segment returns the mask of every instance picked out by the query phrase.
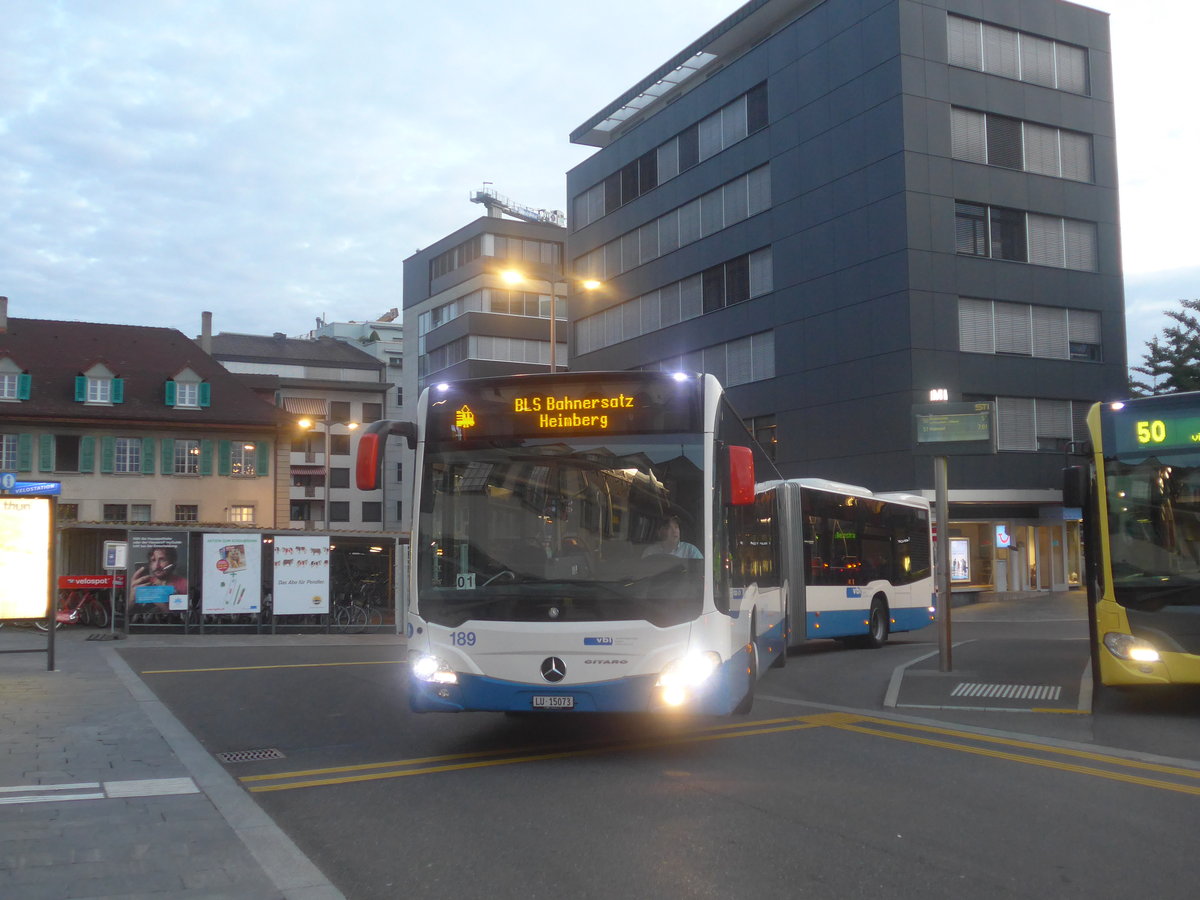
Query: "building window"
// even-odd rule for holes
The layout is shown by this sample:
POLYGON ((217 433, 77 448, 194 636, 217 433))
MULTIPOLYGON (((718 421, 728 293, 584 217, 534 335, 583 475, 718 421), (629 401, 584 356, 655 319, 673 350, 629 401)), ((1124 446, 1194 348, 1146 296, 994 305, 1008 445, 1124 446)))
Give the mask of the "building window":
POLYGON ((86 399, 88 403, 100 403, 107 404, 112 402, 112 380, 108 378, 103 378, 87 377, 87 394, 86 399))
POLYGON ((1081 47, 951 14, 947 16, 948 60, 950 64, 1073 93, 1088 94, 1088 51, 1081 47))
POLYGON ((19 436, 15 434, 2 434, 0 438, 0 471, 11 473, 17 472, 19 468, 19 436))
POLYGON ((78 521, 78 517, 79 503, 58 503, 56 509, 57 518, 61 521, 78 521))
POLYGON ((765 331, 726 343, 714 345, 676 357, 666 358, 642 367, 643 370, 672 372, 686 371, 711 373, 727 387, 775 378, 775 348, 773 331, 765 331))
POLYGON ((351 411, 351 404, 347 401, 329 401, 329 421, 333 423, 339 423, 343 424, 352 420, 351 411))
POLYGON ((123 522, 128 521, 128 513, 126 504, 109 504, 107 503, 102 505, 102 520, 106 522, 123 522))
POLYGON ((1002 451, 1051 452, 1062 453, 1072 440, 1077 441, 1087 440, 1086 415, 1093 401, 1019 397, 964 397, 964 400, 986 400, 996 402, 997 449, 1002 451))
POLYGON ((1066 359, 1097 362, 1102 361, 1100 312, 970 298, 959 298, 959 328, 960 350, 964 352, 1020 355, 1051 359, 1066 359))
POLYGON ((382 522, 382 503, 375 501, 364 501, 362 504, 362 521, 367 522, 382 522))
POLYGON ((138 438, 129 438, 117 437, 114 443, 114 472, 121 474, 140 474, 142 470, 142 440, 138 438))
POLYGON ((1092 137, 1087 134, 955 107, 951 109, 952 154, 955 159, 1015 169, 1074 181, 1091 182, 1094 178, 1092 137))
POLYGON ((776 418, 774 414, 748 418, 745 422, 746 426, 755 439, 773 462, 777 458, 776 454, 778 440, 777 435, 776 418))
POLYGON ((175 522, 199 522, 198 505, 186 504, 177 504, 175 507, 175 522))
POLYGON ((0 374, 0 400, 17 400, 19 396, 19 374, 13 373, 0 374))
POLYGON ((967 202, 955 201, 955 240, 957 253, 962 254, 1031 263, 1080 271, 1098 271, 1097 227, 1095 223, 967 202))
POLYGON ((252 524, 255 519, 255 507, 252 505, 234 505, 229 508, 229 520, 232 523, 245 524, 252 524))
POLYGON ((131 504, 129 521, 142 523, 151 521, 151 504, 131 504))
POLYGON ((402 522, 403 520, 403 501, 396 501, 396 520, 402 522))
POLYGON ((381 420, 383 417, 383 407, 381 403, 365 402, 362 405, 362 422, 369 423, 381 420))
POLYGON ((330 437, 330 449, 331 455, 349 455, 351 451, 350 448, 350 435, 344 434, 332 434, 330 437))
POLYGON ((200 442, 196 440, 187 440, 175 439, 174 446, 173 474, 180 475, 195 475, 200 473, 200 442))
POLYGON ((230 448, 230 472, 232 476, 251 477, 257 475, 257 468, 256 463, 257 459, 258 445, 252 442, 233 442, 230 448))
POLYGON ((346 522, 350 521, 350 503, 347 501, 335 501, 329 503, 329 522, 346 522))
POLYGON ((395 479, 398 483, 403 481, 403 462, 397 462, 396 467, 395 479))
POLYGON ((347 467, 330 468, 330 488, 350 488, 350 471, 347 467))
POLYGON ((176 383, 176 389, 175 406, 179 407, 194 408, 199 407, 199 385, 196 383, 176 383))

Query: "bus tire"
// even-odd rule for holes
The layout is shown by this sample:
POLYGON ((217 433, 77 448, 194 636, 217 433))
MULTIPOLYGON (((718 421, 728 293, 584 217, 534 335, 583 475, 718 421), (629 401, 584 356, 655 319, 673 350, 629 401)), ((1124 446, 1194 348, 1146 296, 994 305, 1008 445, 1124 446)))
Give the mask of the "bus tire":
POLYGON ((748 671, 749 675, 749 684, 746 693, 733 710, 735 715, 746 715, 750 713, 753 707, 756 686, 758 678, 758 655, 757 644, 752 635, 750 643, 748 671))
POLYGON ((864 646, 871 649, 877 649, 883 647, 887 642, 889 634, 889 612, 886 600, 882 595, 876 595, 871 604, 868 621, 868 633, 864 642, 864 646))
POLYGON ((782 668, 786 667, 788 660, 788 656, 790 632, 790 618, 785 616, 782 626, 782 647, 780 652, 776 658, 771 662, 771 668, 782 668))

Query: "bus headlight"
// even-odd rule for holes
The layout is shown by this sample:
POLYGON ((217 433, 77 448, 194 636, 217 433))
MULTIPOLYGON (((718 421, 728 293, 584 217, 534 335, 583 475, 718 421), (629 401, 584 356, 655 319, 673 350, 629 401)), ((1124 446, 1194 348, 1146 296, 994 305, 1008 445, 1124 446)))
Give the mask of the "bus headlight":
POLYGON ((433 656, 422 656, 415 660, 412 666, 412 671, 415 677, 422 681, 441 684, 457 684, 457 675, 445 661, 433 656))
POLYGON ((1160 662, 1160 653, 1148 642, 1132 635, 1121 633, 1106 633, 1103 639, 1104 645, 1115 656, 1120 659, 1145 663, 1160 662))
POLYGON ((682 705, 687 699, 690 693, 707 681, 720 665, 721 661, 719 654, 713 651, 690 653, 686 656, 672 661, 663 669, 655 685, 661 690, 662 701, 672 706, 682 705))

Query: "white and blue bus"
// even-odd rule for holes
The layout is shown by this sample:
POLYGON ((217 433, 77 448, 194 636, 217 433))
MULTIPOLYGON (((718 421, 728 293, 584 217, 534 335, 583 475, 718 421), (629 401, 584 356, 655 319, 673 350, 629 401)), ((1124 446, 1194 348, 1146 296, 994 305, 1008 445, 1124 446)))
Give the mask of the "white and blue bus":
POLYGON ((885 644, 890 633, 917 630, 928 626, 936 620, 930 506, 926 497, 900 493, 873 493, 866 488, 819 479, 802 478, 771 485, 776 489, 783 551, 780 563, 789 583, 788 599, 789 647, 811 639, 835 638, 850 646, 877 648, 885 644))
MULTIPOLYGON (((417 405, 415 473, 407 631, 412 662, 410 705, 417 711, 498 710, 651 711, 673 709, 718 714, 750 710, 756 681, 771 663, 785 658, 786 609, 778 562, 779 533, 772 490, 755 493, 756 480, 779 481, 775 467, 747 431, 713 376, 639 372, 588 372, 473 379, 426 388, 417 405)), ((381 438, 402 428, 378 422, 360 440, 358 486, 371 486, 377 477, 381 438)))
POLYGON ((358 486, 370 490, 377 484, 383 438, 404 432, 416 450, 407 631, 411 661, 410 704, 415 711, 681 711, 720 714, 749 711, 758 679, 769 666, 785 664, 789 641, 828 636, 882 643, 890 629, 917 627, 907 608, 929 577, 929 506, 915 497, 896 503, 844 485, 821 507, 811 482, 781 480, 770 458, 751 437, 714 376, 639 372, 585 372, 465 380, 426 388, 418 402, 416 426, 382 422, 367 429, 359 444, 358 486), (863 560, 885 554, 889 567, 867 581, 863 560))

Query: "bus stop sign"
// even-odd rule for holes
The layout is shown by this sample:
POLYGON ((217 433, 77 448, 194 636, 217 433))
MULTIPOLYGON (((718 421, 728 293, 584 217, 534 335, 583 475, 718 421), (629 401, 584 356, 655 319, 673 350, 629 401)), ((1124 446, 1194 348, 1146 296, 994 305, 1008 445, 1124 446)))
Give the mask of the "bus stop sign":
POLYGON ((914 443, 917 453, 935 456, 992 454, 996 451, 995 403, 982 402, 953 402, 913 404, 914 443))

